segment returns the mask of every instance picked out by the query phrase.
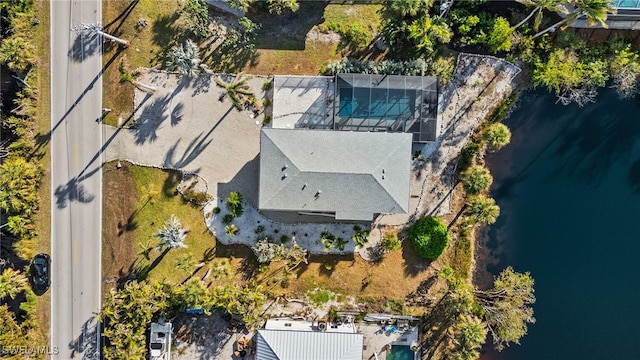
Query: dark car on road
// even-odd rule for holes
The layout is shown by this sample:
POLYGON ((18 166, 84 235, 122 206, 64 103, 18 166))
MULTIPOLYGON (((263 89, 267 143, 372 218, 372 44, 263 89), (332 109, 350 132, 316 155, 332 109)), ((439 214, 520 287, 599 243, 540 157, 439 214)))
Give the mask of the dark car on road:
POLYGON ((51 261, 49 255, 45 254, 39 254, 34 257, 31 266, 31 280, 34 291, 37 294, 41 294, 47 291, 50 285, 50 275, 51 261))

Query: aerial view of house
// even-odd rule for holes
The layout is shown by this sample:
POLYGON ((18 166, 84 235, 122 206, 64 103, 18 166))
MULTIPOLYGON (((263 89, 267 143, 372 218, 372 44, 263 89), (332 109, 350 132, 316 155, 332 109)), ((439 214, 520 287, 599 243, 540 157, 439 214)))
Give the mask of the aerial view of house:
POLYGON ((640 228, 635 218, 640 190, 640 102, 640 0, 354 0, 7 0, 0 3, 0 359, 252 359, 256 360, 633 359, 640 357, 634 342, 638 318, 633 310, 640 293, 631 285, 640 273, 633 265, 640 245, 634 240, 640 228), (614 298, 601 289, 617 289, 614 298))

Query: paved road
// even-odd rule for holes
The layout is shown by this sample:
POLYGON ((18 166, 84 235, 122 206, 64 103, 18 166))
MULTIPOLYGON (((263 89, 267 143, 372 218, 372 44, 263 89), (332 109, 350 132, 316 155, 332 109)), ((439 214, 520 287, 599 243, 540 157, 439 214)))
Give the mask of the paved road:
POLYGON ((96 120, 101 114, 102 81, 100 75, 102 67, 102 40, 96 36, 80 36, 69 29, 80 22, 93 23, 101 21, 101 4, 99 0, 56 0, 51 2, 51 154, 52 222, 51 245, 52 265, 50 346, 60 352, 51 358, 58 359, 83 358, 98 358, 96 315, 100 308, 101 276, 101 187, 100 150, 102 143, 101 128, 96 120))

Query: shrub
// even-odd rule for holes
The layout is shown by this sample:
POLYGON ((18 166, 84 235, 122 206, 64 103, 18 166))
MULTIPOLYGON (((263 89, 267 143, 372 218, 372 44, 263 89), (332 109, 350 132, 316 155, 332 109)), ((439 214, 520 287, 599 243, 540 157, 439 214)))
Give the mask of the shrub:
POLYGON ((263 106, 266 107, 270 106, 271 105, 271 101, 267 98, 263 99, 263 106))
POLYGON ((272 81, 268 80, 264 82, 262 88, 264 91, 268 91, 272 89, 273 88, 273 84, 272 81))
POLYGON ((123 83, 125 82, 132 83, 134 82, 132 75, 130 73, 124 72, 126 73, 122 73, 120 78, 120 82, 123 83))
POLYGON ((440 219, 433 217, 425 217, 419 219, 407 229, 408 238, 413 241, 415 249, 418 255, 431 260, 435 260, 439 258, 445 250, 449 242, 449 234, 446 226, 440 219))
POLYGON ((362 247, 368 242, 369 231, 365 230, 363 230, 360 226, 356 225, 353 227, 354 233, 352 239, 356 244, 357 246, 362 247))
POLYGON ((225 214, 222 220, 222 223, 226 225, 230 224, 233 220, 234 219, 233 215, 229 214, 225 214))
POLYGON ((475 158, 480 152, 481 147, 479 143, 475 142, 469 142, 462 150, 458 162, 458 168, 460 171, 464 171, 468 169, 474 162, 475 158))
POLYGON ((182 194, 186 201, 192 202, 198 204, 203 204, 207 202, 211 199, 211 196, 205 192, 200 192, 195 190, 191 188, 186 188, 182 193, 182 194))
POLYGON ((471 167, 465 171, 462 175, 463 186, 466 192, 471 195, 476 195, 481 193, 487 190, 491 186, 493 179, 488 169, 482 166, 477 165, 471 167))
POLYGON ((221 210, 217 205, 215 208, 214 206, 213 213, 215 214, 219 214, 221 210))
POLYGON ((489 34, 488 45, 489 47, 494 53, 500 51, 508 51, 512 48, 512 43, 511 39, 514 29, 510 25, 507 19, 499 17, 495 19, 491 33, 489 34))
POLYGON ((271 116, 265 116, 263 121, 265 124, 269 124, 271 122, 272 118, 271 116))
POLYGON ((243 199, 242 195, 238 192, 234 192, 236 191, 230 193, 226 201, 226 206, 230 214, 234 217, 240 217, 243 213, 243 209, 242 205, 243 199))
POLYGON ((260 226, 257 226, 254 232, 256 233, 254 234, 260 234, 264 232, 265 228, 263 225, 258 225, 260 226))
POLYGON ((400 248, 401 247, 401 243, 398 238, 396 233, 386 233, 383 237, 380 245, 383 251, 388 252, 394 251, 400 248))
POLYGON ((365 26, 361 23, 355 22, 349 26, 347 30, 344 34, 345 39, 354 46, 362 48, 367 46, 372 37, 372 36, 365 26))
POLYGON ((225 226, 225 235, 232 237, 236 236, 239 231, 239 230, 234 224, 230 224, 230 225, 225 226))
POLYGON ((280 242, 284 244, 285 243, 289 241, 289 237, 286 235, 281 235, 280 238, 280 242))
POLYGON ((312 302, 319 306, 325 304, 331 300, 332 300, 333 296, 332 296, 331 292, 330 292, 326 290, 316 289, 315 291, 307 293, 307 295, 312 302))

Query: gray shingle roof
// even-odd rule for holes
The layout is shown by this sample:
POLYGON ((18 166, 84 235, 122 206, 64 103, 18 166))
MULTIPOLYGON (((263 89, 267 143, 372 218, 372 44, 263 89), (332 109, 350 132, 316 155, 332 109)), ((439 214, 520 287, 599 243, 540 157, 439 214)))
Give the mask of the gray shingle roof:
POLYGON ((356 333, 343 333, 277 330, 270 330, 260 329, 256 336, 257 340, 256 345, 256 360, 361 360, 363 348, 363 335, 356 333))
POLYGON ((261 135, 259 208, 263 210, 277 210, 323 212, 335 212, 336 219, 372 221, 375 213, 406 213, 408 209, 411 153, 411 135, 404 133, 384 133, 308 130, 263 129, 261 135))

